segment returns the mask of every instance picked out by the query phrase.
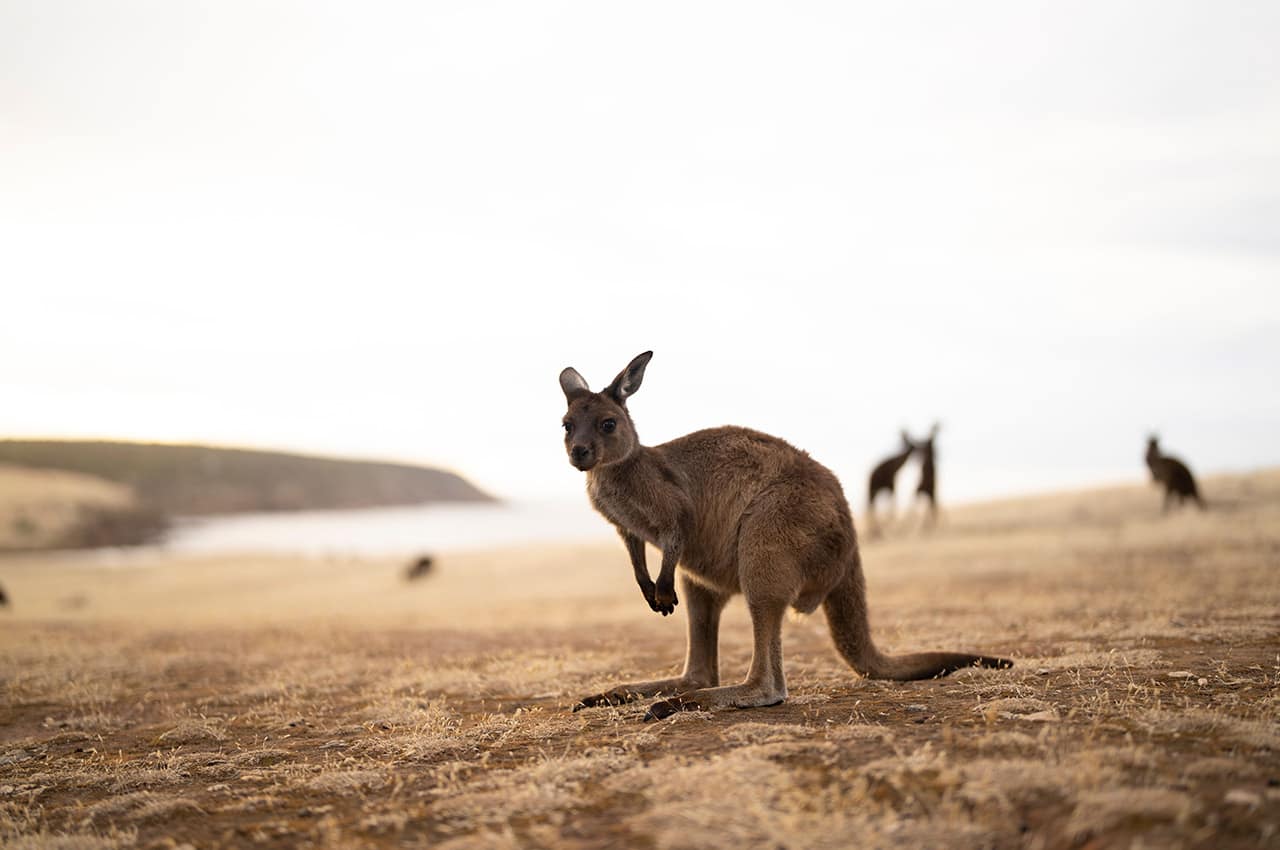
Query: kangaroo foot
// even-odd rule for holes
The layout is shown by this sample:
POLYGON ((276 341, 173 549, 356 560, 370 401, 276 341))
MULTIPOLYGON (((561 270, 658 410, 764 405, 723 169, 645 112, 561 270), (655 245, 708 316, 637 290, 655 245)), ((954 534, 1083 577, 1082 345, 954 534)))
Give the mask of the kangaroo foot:
POLYGON ((676 697, 676 698, 660 700, 649 706, 643 718, 644 723, 663 719, 681 711, 697 711, 703 708, 696 702, 676 697))
POLYGON ((744 708, 773 706, 782 703, 786 696, 785 689, 777 690, 748 685, 738 685, 703 689, 680 694, 675 697, 658 701, 651 705, 643 718, 645 722, 663 719, 681 711, 715 710, 730 707, 744 708))
POLYGON ((642 698, 644 694, 620 689, 616 689, 584 697, 571 709, 576 712, 585 708, 601 706, 616 706, 625 704, 642 698))
POLYGON ((574 712, 579 711, 585 708, 600 706, 617 706, 632 702, 642 698, 663 694, 676 694, 691 690, 706 684, 706 680, 697 680, 678 678, 667 679, 618 685, 604 692, 585 697, 572 707, 574 712))

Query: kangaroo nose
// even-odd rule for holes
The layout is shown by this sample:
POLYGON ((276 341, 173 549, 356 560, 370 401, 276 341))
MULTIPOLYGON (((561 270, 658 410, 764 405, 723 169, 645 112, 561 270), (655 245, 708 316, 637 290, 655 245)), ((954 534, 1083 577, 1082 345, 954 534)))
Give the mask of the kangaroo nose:
POLYGON ((580 461, 586 458, 590 453, 590 449, 585 446, 579 445, 573 447, 571 450, 571 456, 574 461, 580 461))

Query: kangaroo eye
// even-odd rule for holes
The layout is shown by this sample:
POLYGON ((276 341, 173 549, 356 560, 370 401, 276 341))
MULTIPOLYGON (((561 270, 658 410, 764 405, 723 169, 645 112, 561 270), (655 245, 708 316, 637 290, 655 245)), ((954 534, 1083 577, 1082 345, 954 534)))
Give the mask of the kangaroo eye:
POLYGON ((573 429, 573 422, 564 422, 563 426, 566 433, 572 433, 573 429))
POLYGON ((603 433, 608 434, 613 432, 616 428, 616 420, 612 419, 606 419, 601 423, 600 428, 603 433))

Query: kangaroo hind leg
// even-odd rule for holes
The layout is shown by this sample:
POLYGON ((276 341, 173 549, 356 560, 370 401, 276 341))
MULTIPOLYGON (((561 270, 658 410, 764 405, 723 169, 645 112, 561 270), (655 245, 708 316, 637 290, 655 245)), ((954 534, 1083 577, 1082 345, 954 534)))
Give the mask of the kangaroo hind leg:
POLYGON ((784 701, 787 695, 782 663, 781 640, 782 621, 788 604, 786 600, 772 599, 752 602, 749 598, 748 607, 751 615, 754 641, 752 661, 746 681, 738 685, 703 688, 681 693, 675 697, 654 703, 646 713, 645 720, 661 719, 683 710, 713 710, 730 707, 746 708, 775 705, 784 701))
POLYGON ((687 628, 687 649, 684 670, 678 677, 617 685, 607 691, 585 697, 573 707, 574 712, 589 707, 604 705, 620 705, 643 698, 663 694, 676 694, 701 688, 713 687, 719 684, 718 647, 718 632, 721 613, 729 597, 692 581, 682 572, 678 575, 681 583, 681 595, 686 604, 687 628))

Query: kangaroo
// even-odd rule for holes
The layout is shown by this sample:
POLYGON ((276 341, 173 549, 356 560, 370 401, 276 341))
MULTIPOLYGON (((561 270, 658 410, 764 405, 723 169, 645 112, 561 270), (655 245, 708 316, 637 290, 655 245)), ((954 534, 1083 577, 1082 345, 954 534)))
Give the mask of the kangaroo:
POLYGON ((1205 503, 1199 494, 1195 479, 1188 467, 1176 457, 1161 454, 1158 442, 1158 435, 1149 436, 1145 458, 1154 482, 1163 484, 1165 488, 1163 511, 1167 513, 1171 506, 1173 498, 1177 496, 1179 505, 1185 504, 1186 499, 1191 498, 1202 511, 1206 508, 1205 503))
POLYGON ((404 573, 405 580, 410 581, 414 581, 428 576, 432 571, 434 567, 434 560, 432 556, 424 554, 414 559, 404 573))
POLYGON ((875 503, 878 496, 883 492, 888 492, 891 497, 894 493, 896 474, 917 449, 904 429, 900 434, 903 447, 901 451, 882 460, 873 470, 870 476, 868 488, 867 519, 874 532, 876 526, 875 503))
POLYGON ((563 419, 565 448, 572 466, 586 473, 586 487, 592 506, 614 525, 625 544, 643 597, 653 610, 668 616, 679 602, 674 583, 676 567, 680 565, 680 595, 687 609, 687 649, 684 670, 678 677, 623 684, 583 699, 574 708, 617 704, 657 695, 669 696, 649 706, 644 719, 660 719, 681 710, 768 706, 781 703, 787 696, 782 660, 781 625, 787 607, 809 614, 823 605, 836 648, 855 671, 867 677, 901 680, 933 678, 969 666, 1007 668, 1013 664, 1004 658, 954 652, 928 652, 899 656, 881 654, 871 639, 857 539, 847 502, 836 476, 808 455, 779 438, 745 428, 729 426, 701 430, 657 446, 641 446, 626 401, 640 388, 652 351, 634 358, 603 391, 593 392, 574 368, 563 369, 559 379, 569 407, 563 419), (720 686, 718 631, 721 612, 731 596, 742 592, 751 615, 754 645, 748 676, 740 685, 720 686), (656 583, 650 577, 643 545, 648 541, 663 553, 656 583))
POLYGON ((927 439, 914 444, 921 457, 920 479, 916 491, 917 500, 922 495, 928 500, 928 521, 930 525, 936 522, 937 515, 936 492, 936 474, 934 442, 941 426, 936 423, 932 426, 927 439))

